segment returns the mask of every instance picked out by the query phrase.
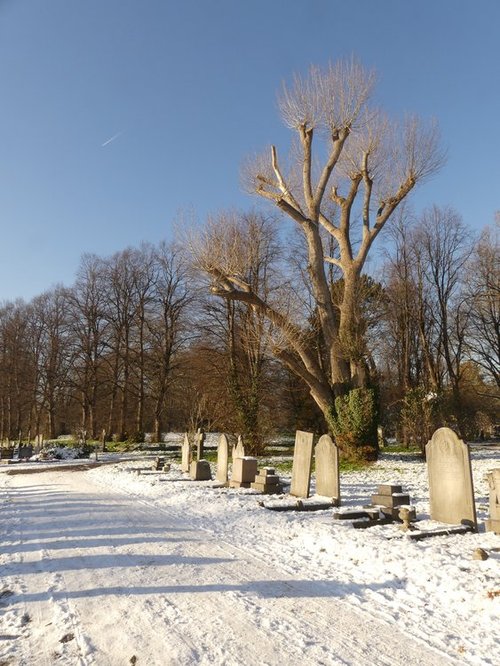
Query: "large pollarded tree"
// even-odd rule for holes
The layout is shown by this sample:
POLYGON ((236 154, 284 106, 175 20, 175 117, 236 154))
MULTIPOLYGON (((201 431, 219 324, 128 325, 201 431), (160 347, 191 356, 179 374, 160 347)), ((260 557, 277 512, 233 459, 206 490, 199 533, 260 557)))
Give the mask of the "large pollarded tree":
MULTIPOLYGON (((290 86, 285 84, 278 101, 282 117, 295 136, 287 166, 274 146, 265 154, 249 161, 245 168, 246 185, 256 194, 268 200, 298 225, 304 248, 305 265, 299 268, 306 280, 314 305, 314 324, 321 342, 321 350, 311 344, 311 318, 293 308, 283 307, 283 300, 262 298, 240 272, 232 270, 234 263, 219 252, 197 252, 199 265, 212 277, 212 292, 224 298, 248 303, 265 316, 281 334, 274 349, 277 356, 305 381, 331 429, 338 434, 342 402, 337 399, 369 385, 366 342, 361 324, 360 296, 363 269, 373 243, 396 209, 418 183, 435 172, 443 161, 436 123, 424 124, 415 115, 393 122, 369 103, 375 76, 355 61, 341 61, 322 70, 313 66, 306 77, 295 76, 290 86), (335 289, 330 274, 333 265, 337 273, 335 289)), ((210 248, 211 240, 209 230, 201 247, 210 248)))

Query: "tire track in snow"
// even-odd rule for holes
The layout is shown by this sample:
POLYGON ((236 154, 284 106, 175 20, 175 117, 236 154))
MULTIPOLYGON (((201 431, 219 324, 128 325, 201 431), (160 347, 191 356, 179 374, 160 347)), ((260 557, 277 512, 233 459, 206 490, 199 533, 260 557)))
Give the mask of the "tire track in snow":
MULTIPOLYGON (((259 664, 301 666, 336 665, 347 663, 366 666, 400 663, 437 665, 452 662, 418 644, 395 628, 354 611, 343 600, 332 598, 330 584, 299 579, 279 566, 267 564, 260 553, 236 546, 221 536, 203 528, 195 515, 182 516, 129 493, 112 492, 88 480, 82 473, 73 472, 73 486, 66 495, 87 506, 90 517, 81 529, 73 531, 68 522, 66 538, 71 543, 62 554, 49 544, 44 545, 49 556, 44 563, 46 578, 61 573, 53 593, 55 600, 66 599, 76 610, 83 636, 93 636, 96 664, 122 665, 135 653, 139 664, 155 665, 204 664, 238 665, 257 659, 259 664), (144 535, 144 546, 157 526, 162 526, 163 534, 173 536, 158 543, 144 555, 141 551, 142 541, 134 539, 134 535, 144 535), (109 534, 107 546, 95 545, 92 540, 102 534, 109 534), (81 575, 88 565, 92 571, 91 589, 89 577, 81 575), (113 543, 114 525, 122 537, 113 543), (77 532, 82 536, 80 546, 71 535, 77 532), (119 637, 112 637, 113 625, 120 630, 119 637), (390 641, 385 640, 387 631, 391 632, 390 641), (107 513, 98 512, 104 504, 107 513)), ((57 474, 53 473, 45 482, 57 484, 57 474)), ((36 538, 42 542, 47 537, 39 530, 36 538)))
MULTIPOLYGON (((316 587, 326 597, 318 599, 305 596, 308 618, 297 612, 297 604, 291 600, 301 596, 303 588, 309 586, 309 581, 297 581, 295 573, 282 566, 281 570, 289 576, 289 580, 279 580, 278 585, 282 590, 278 615, 280 620, 268 626, 275 640, 280 636, 282 644, 288 651, 293 644, 297 653, 297 665, 306 664, 316 665, 321 664, 335 665, 344 663, 391 666, 395 663, 393 643, 399 639, 400 663, 411 664, 452 664, 461 662, 439 652, 424 642, 424 637, 417 641, 400 631, 391 620, 374 616, 370 613, 352 606, 346 609, 345 601, 331 598, 331 588, 326 582, 316 587), (340 652, 350 652, 349 661, 328 653, 335 650, 336 639, 333 635, 329 643, 331 649, 320 645, 315 638, 318 634, 322 636, 332 633, 334 623, 331 614, 331 605, 338 611, 336 619, 342 640, 336 644, 340 652), (365 629, 351 638, 353 624, 365 629), (393 634, 389 653, 385 632, 393 634), (370 636, 371 645, 365 645, 365 636, 370 636), (304 624, 309 627, 308 634, 304 637, 304 624), (422 653, 426 654, 429 661, 422 660, 422 653), (347 615, 347 621, 342 620, 347 615)), ((239 555, 246 559, 244 570, 246 583, 250 588, 252 580, 249 574, 253 573, 256 580, 269 570, 276 574, 275 565, 271 568, 258 548, 251 552, 228 541, 219 534, 215 534, 198 522, 196 528, 210 536, 225 553, 229 551, 235 558, 239 555)), ((264 594, 265 581, 258 596, 239 591, 232 592, 232 597, 244 607, 247 615, 257 629, 261 629, 266 616, 266 606, 274 606, 264 594)), ((138 495, 134 495, 135 501, 150 510, 159 511, 175 521, 179 517, 171 510, 157 505, 138 495)), ((276 585, 275 577, 267 575, 270 586, 276 585)), ((231 580, 231 571, 226 571, 225 580, 231 580)))
MULTIPOLYGON (((18 658, 20 664, 32 665, 32 655, 36 653, 37 665, 52 664, 55 659, 63 666, 90 666, 95 662, 87 656, 92 647, 82 633, 78 614, 64 593, 65 586, 63 574, 47 572, 46 562, 50 561, 50 552, 43 548, 32 551, 29 558, 24 555, 22 548, 25 543, 25 523, 20 508, 13 508, 15 517, 11 516, 8 534, 14 536, 14 542, 10 542, 10 550, 15 554, 17 545, 18 561, 12 560, 7 565, 15 571, 20 568, 27 571, 22 575, 16 575, 15 579, 20 603, 24 611, 21 617, 21 624, 24 628, 20 650, 21 654, 18 658), (43 628, 43 640, 31 636, 36 628, 43 628), (34 592, 41 596, 40 600, 27 603, 26 599, 32 596, 34 592), (75 638, 64 641, 60 640, 71 635, 75 638), (31 647, 26 651, 25 643, 31 647)), ((10 506, 23 505, 18 492, 14 489, 5 488, 10 506)), ((50 513, 49 506, 46 513, 50 513)))

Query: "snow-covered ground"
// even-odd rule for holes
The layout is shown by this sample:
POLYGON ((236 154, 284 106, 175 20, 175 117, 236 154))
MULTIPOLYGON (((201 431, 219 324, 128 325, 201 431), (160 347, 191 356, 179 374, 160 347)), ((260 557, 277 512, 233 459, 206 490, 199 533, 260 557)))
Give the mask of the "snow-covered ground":
MULTIPOLYGON (((315 512, 271 512, 258 504, 262 497, 253 491, 211 487, 212 483, 189 481, 174 462, 169 473, 138 472, 152 464, 137 459, 85 470, 64 470, 64 463, 47 464, 43 473, 0 475, 2 534, 0 601, 0 664, 38 665, 51 664, 141 665, 232 664, 308 665, 457 664, 496 665, 500 663, 500 537, 480 527, 479 533, 412 541, 395 524, 356 530, 349 521, 333 521, 331 509, 315 512), (490 554, 486 561, 471 559, 479 546, 490 554)), ((428 517, 428 485, 425 465, 413 458, 385 452, 380 461, 364 471, 341 474, 342 509, 366 505, 379 483, 401 483, 416 507, 421 529, 436 526, 428 517)), ((487 470, 500 466, 498 450, 472 449, 476 503, 480 525, 488 516, 487 470)), ((2 465, 1 472, 15 471, 2 465)))

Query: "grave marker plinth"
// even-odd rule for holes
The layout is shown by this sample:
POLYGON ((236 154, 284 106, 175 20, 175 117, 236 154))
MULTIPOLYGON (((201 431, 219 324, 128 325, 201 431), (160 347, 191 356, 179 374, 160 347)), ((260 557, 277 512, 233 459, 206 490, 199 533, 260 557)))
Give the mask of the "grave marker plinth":
POLYGON ((255 479, 251 484, 251 488, 259 491, 265 494, 279 494, 283 491, 281 486, 279 476, 275 474, 275 469, 273 468, 266 467, 261 469, 255 479))
POLYGON ((257 474, 257 459, 252 457, 245 457, 241 458, 238 458, 233 461, 232 476, 228 486, 234 488, 250 488, 252 483, 253 483, 257 474))

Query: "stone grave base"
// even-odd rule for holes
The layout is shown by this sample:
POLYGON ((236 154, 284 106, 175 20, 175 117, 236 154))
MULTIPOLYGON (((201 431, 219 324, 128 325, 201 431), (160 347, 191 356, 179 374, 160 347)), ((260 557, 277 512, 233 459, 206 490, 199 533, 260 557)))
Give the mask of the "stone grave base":
POLYGON ((404 505, 410 505, 410 499, 409 494, 403 493, 401 485, 383 484, 378 486, 378 492, 372 496, 371 500, 373 505, 379 505, 388 508, 393 508, 404 505))
POLYGON ((278 494, 282 493, 282 485, 281 487, 279 476, 275 474, 275 469, 273 468, 267 467, 260 470, 254 481, 251 484, 251 488, 259 491, 264 494, 278 494))
POLYGON ((257 459, 252 457, 242 457, 234 460, 232 470, 232 477, 229 483, 229 487, 234 488, 250 488, 252 483, 253 483, 257 474, 257 459))

